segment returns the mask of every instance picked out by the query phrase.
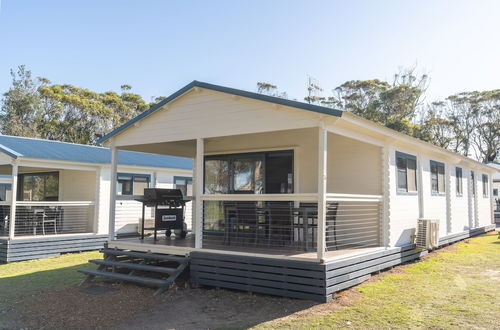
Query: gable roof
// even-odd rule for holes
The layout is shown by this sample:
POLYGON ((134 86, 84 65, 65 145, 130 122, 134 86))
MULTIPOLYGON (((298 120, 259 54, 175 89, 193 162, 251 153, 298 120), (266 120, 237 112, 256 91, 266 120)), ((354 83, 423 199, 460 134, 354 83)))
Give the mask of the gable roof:
MULTIPOLYGON (((64 142, 13 136, 0 135, 0 151, 14 158, 26 157, 56 160, 83 162, 90 163, 111 164, 111 150, 108 148, 64 142)), ((118 163, 121 165, 154 167, 171 168, 192 170, 192 160, 188 158, 145 153, 139 152, 124 151, 120 150, 118 153, 118 163)))
POLYGON ((338 117, 342 117, 342 111, 330 108, 297 101, 290 100, 278 97, 270 96, 258 93, 246 91, 198 81, 195 80, 169 96, 162 101, 156 104, 149 109, 117 128, 98 140, 99 144, 129 127, 138 121, 150 115, 163 106, 185 93, 191 89, 196 87, 239 96, 276 104, 300 109, 304 110, 338 117))

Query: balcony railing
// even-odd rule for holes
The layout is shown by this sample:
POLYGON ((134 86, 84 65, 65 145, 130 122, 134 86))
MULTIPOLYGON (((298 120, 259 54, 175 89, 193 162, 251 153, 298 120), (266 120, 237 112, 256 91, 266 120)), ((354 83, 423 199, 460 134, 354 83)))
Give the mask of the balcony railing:
MULTIPOLYGON (((317 194, 276 194, 246 195, 203 195, 203 248, 210 249, 219 249, 239 251, 256 251, 280 253, 315 252, 317 248, 318 233, 317 194)), ((365 195, 348 195, 328 194, 325 231, 326 249, 331 250, 364 247, 380 246, 380 208, 381 196, 365 195)))
MULTIPOLYGON (((64 202, 28 202, 20 201, 16 203, 16 211, 14 232, 14 236, 29 236, 52 235, 65 234, 88 233, 94 231, 94 202, 90 201, 64 202)), ((0 206, 0 236, 5 236, 9 235, 9 228, 11 224, 10 217, 10 205, 4 204, 0 206)))

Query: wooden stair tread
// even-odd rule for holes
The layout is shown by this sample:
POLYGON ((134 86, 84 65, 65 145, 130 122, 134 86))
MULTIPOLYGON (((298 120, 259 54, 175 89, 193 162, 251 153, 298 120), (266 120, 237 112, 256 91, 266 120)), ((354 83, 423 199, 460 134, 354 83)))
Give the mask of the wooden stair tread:
POLYGON ((147 277, 126 274, 96 270, 86 269, 84 270, 77 270, 80 272, 87 275, 100 276, 121 280, 143 284, 148 286, 161 287, 167 286, 173 282, 170 278, 166 280, 158 279, 147 277))
POLYGON ((152 259, 168 261, 175 261, 181 263, 185 263, 189 261, 189 258, 180 256, 151 253, 144 252, 128 251, 121 250, 115 249, 101 249, 100 252, 108 255, 125 256, 137 257, 138 258, 152 259))
POLYGON ((175 273, 177 270, 177 268, 166 267, 153 265, 133 263, 116 261, 99 259, 88 260, 90 262, 99 265, 130 269, 135 270, 140 270, 160 273, 171 274, 175 273))

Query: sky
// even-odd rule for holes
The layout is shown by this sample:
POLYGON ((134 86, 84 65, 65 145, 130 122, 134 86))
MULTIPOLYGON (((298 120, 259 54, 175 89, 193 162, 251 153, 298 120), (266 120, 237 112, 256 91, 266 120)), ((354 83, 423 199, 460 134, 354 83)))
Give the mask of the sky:
POLYGON ((431 79, 427 94, 427 101, 438 100, 462 91, 500 89, 500 1, 473 0, 370 1, 259 1, 221 1, 86 0, 82 1, 34 0, 0 0, 0 93, 7 91, 11 82, 9 70, 23 64, 37 76, 44 76, 54 83, 67 83, 101 92, 109 90, 119 91, 121 85, 128 84, 148 101, 157 96, 166 96, 193 80, 197 80, 256 92, 256 82, 263 81, 275 84, 291 98, 301 100, 307 92, 307 76, 313 76, 324 90, 323 96, 330 95, 332 89, 349 80, 375 78, 389 80, 401 68, 417 66, 417 71, 429 74, 431 79))

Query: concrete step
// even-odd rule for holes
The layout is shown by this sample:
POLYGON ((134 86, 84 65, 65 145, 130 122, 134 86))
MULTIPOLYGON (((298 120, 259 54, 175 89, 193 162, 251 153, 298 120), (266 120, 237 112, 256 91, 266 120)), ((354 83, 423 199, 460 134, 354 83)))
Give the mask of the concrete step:
POLYGON ((128 269, 135 270, 140 270, 152 272, 168 274, 174 274, 177 270, 176 268, 166 267, 153 265, 133 263, 116 261, 99 259, 88 260, 90 262, 99 265, 128 269))

